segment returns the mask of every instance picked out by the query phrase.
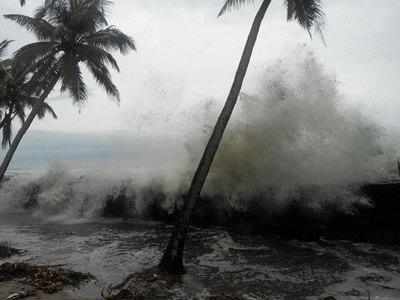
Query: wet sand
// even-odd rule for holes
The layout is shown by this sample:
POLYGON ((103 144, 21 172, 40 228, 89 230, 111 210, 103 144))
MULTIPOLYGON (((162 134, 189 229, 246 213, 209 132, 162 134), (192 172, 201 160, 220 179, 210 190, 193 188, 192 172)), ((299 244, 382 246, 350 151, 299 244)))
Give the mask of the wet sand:
MULTIPOLYGON (((216 295, 232 295, 239 299, 263 300, 267 299, 320 300, 330 296, 334 299, 352 300, 359 299, 380 299, 391 300, 400 299, 400 247, 341 241, 330 241, 308 242, 284 240, 277 237, 253 236, 242 235, 228 232, 222 229, 193 229, 187 244, 187 250, 185 258, 188 273, 168 287, 174 292, 174 299, 189 299, 194 295, 202 295, 204 299, 220 299, 206 297, 216 295)), ((140 274, 126 286, 134 292, 140 282, 142 290, 149 286, 158 286, 157 280, 147 280, 139 275, 145 270, 157 265, 170 230, 164 224, 136 222, 106 222, 69 224, 29 222, 24 218, 25 223, 19 221, 15 224, 8 222, 0 226, 0 238, 13 242, 12 246, 27 251, 21 256, 12 257, 13 261, 26 261, 33 264, 65 264, 67 269, 91 273, 99 280, 90 286, 83 286, 78 290, 67 289, 60 293, 48 296, 41 294, 27 299, 71 300, 76 299, 100 299, 100 292, 102 288, 122 282, 125 277, 132 273, 140 274)), ((19 291, 24 286, 14 281, 0 284, 0 299, 5 299, 10 293, 19 291)))

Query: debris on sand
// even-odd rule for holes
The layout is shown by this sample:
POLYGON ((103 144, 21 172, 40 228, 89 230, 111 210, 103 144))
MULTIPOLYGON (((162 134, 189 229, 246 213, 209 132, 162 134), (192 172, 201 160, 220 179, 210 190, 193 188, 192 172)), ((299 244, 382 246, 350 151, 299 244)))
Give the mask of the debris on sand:
POLYGON ((105 300, 128 300, 132 299, 143 300, 179 299, 210 300, 245 300, 245 298, 240 297, 233 291, 221 290, 216 293, 211 293, 208 291, 202 291, 200 294, 193 291, 182 289, 184 284, 180 275, 172 275, 161 272, 156 268, 153 268, 129 275, 121 284, 108 288, 106 296, 103 290, 102 295, 105 300))
POLYGON ((102 295, 105 300, 115 300, 138 299, 169 299, 173 294, 172 289, 177 280, 176 277, 159 273, 157 269, 149 269, 142 272, 129 275, 123 282, 115 286, 108 288, 106 296, 103 290, 102 295))
POLYGON ((52 294, 63 290, 65 286, 79 287, 80 284, 95 279, 90 273, 82 273, 68 270, 52 266, 35 266, 25 263, 5 263, 0 266, 0 282, 11 281, 11 280, 20 279, 25 283, 37 289, 49 294, 52 294))
POLYGON ((0 243, 0 259, 3 259, 8 258, 15 255, 19 255, 23 253, 23 251, 18 249, 16 249, 12 247, 7 243, 0 243))
POLYGON ((7 297, 6 300, 14 300, 23 299, 32 296, 36 295, 34 290, 28 290, 26 291, 22 291, 15 293, 12 294, 7 297))

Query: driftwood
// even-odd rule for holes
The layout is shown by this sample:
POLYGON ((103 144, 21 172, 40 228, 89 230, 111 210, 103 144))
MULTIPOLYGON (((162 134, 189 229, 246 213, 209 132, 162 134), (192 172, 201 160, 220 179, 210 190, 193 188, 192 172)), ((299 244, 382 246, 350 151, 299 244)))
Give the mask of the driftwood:
POLYGON ((23 299, 28 297, 33 296, 36 294, 34 290, 28 290, 26 291, 22 291, 15 293, 12 294, 7 297, 6 300, 16 300, 23 299))

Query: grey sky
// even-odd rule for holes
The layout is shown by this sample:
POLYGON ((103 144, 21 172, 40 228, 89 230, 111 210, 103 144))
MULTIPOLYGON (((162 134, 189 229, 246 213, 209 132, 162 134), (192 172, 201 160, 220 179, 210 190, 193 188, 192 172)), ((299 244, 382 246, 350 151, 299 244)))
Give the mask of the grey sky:
MULTIPOLYGON (((53 93, 52 98, 53 106, 60 116, 56 121, 49 119, 36 123, 33 128, 45 130, 80 131, 113 131, 122 130, 147 132, 167 130, 171 119, 177 119, 195 104, 206 99, 215 98, 221 103, 227 93, 253 17, 260 1, 220 18, 215 18, 224 0, 116 0, 110 17, 111 23, 133 36, 137 43, 139 53, 132 53, 125 57, 118 57, 122 71, 113 77, 121 92, 121 104, 117 105, 100 90, 89 76, 89 101, 81 107, 73 106, 68 94, 53 93)), ((316 37, 312 40, 296 23, 286 23, 283 1, 275 0, 267 13, 243 90, 252 92, 257 78, 269 63, 294 51, 303 43, 313 51, 329 72, 336 74, 340 89, 348 101, 358 106, 385 127, 400 127, 399 115, 400 111, 399 95, 400 91, 400 41, 397 36, 400 25, 400 2, 396 0, 373 1, 369 0, 337 1, 323 1, 326 18, 325 34, 327 47, 316 37)), ((11 22, 0 19, 0 39, 16 39, 15 47, 32 40, 32 36, 11 22)), ((21 9, 15 0, 3 0, 0 4, 0 13, 30 13, 40 0, 30 0, 25 8, 21 9)))

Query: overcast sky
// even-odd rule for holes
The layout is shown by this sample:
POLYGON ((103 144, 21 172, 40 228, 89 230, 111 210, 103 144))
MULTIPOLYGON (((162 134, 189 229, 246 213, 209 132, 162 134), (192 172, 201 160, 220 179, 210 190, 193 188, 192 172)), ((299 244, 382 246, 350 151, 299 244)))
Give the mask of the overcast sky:
MULTIPOLYGON (((110 15, 110 22, 132 36, 137 44, 138 52, 122 57, 117 55, 122 73, 112 75, 121 93, 121 101, 119 105, 105 95, 88 75, 89 101, 83 106, 73 106, 68 94, 52 93, 51 102, 59 116, 58 120, 47 119, 34 124, 34 129, 88 132, 110 132, 124 130, 147 132, 167 130, 171 119, 179 119, 180 115, 201 101, 212 98, 222 103, 227 93, 251 23, 260 1, 256 1, 240 10, 234 11, 220 18, 215 17, 225 0, 116 0, 110 15)), ((329 72, 336 75, 340 90, 350 102, 372 117, 384 127, 400 127, 400 100, 398 96, 400 91, 400 43, 398 30, 400 26, 400 0, 375 1, 371 0, 349 0, 322 1, 326 17, 325 35, 327 47, 316 36, 313 40, 295 23, 286 23, 283 0, 274 0, 263 24, 243 90, 252 93, 257 76, 273 61, 296 51, 302 44, 312 50, 329 72)), ((33 40, 33 36, 8 20, 0 19, 0 39, 15 39, 14 48, 33 40)), ((38 0, 28 0, 28 5, 21 10, 16 0, 1 0, 0 13, 30 13, 42 1, 38 0)))

